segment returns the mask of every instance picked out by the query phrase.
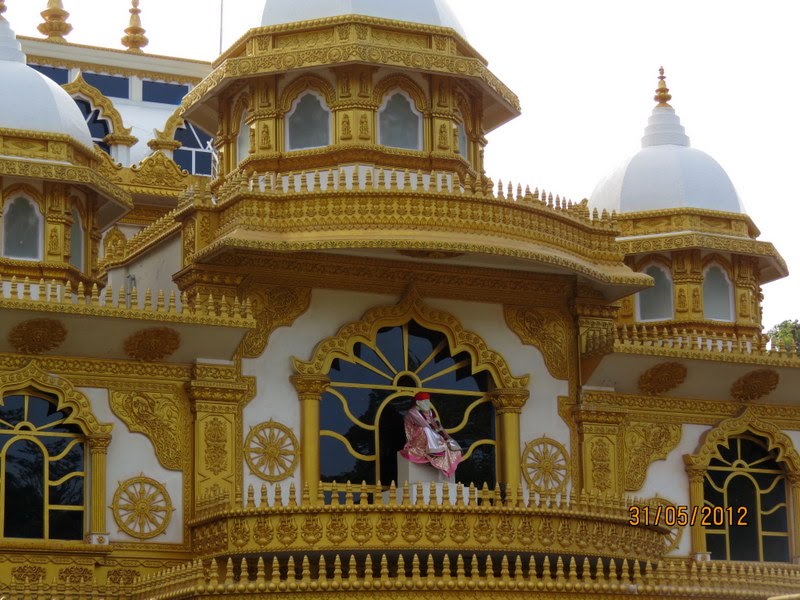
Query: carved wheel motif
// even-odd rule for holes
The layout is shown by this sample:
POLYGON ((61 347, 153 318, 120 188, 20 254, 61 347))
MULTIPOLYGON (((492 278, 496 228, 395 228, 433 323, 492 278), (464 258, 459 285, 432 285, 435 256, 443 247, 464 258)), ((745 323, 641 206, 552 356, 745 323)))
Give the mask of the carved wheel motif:
POLYGON ((531 490, 540 493, 555 494, 565 491, 570 476, 569 471, 569 463, 565 447, 557 441, 547 437, 541 437, 529 442, 524 449, 522 465, 523 474, 531 490))
MULTIPOLYGON (((677 526, 670 528, 670 533, 665 540, 666 544, 665 547, 664 554, 668 554, 677 548, 681 540, 684 528, 685 527, 677 526)), ((656 504, 665 507, 672 507, 674 510, 677 506, 672 502, 664 498, 656 497, 652 500, 656 504)))
POLYGON ((293 473, 299 460, 298 441, 291 429, 280 423, 271 420, 251 428, 245 442, 245 455, 248 465, 253 473, 260 478, 272 482, 284 480, 293 473))
POLYGON ((169 524, 171 516, 174 510, 168 493, 164 485, 153 479, 143 476, 139 476, 120 482, 114 496, 111 508, 116 522, 122 531, 133 537, 140 539, 150 539, 164 532, 169 524))

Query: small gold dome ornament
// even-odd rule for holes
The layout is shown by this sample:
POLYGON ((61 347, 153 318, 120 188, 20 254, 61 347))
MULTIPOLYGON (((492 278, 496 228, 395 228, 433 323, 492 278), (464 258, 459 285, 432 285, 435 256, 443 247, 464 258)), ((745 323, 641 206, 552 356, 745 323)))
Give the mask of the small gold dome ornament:
POLYGON ((143 53, 142 48, 146 46, 149 42, 148 38, 144 35, 145 30, 142 26, 140 17, 139 0, 132 0, 132 7, 129 11, 131 15, 128 27, 124 31, 126 35, 122 38, 121 42, 128 50, 128 52, 139 53, 143 53))
POLYGON ((69 14, 64 8, 61 0, 48 0, 47 8, 39 14, 46 20, 37 27, 38 31, 47 37, 46 41, 50 42, 65 43, 65 36, 71 32, 73 28, 67 21, 69 14))
POLYGON ((0 15, 1 15, 6 12, 7 8, 5 4, 5 0, 0 0, 0 15))
POLYGON ((665 80, 664 70, 663 66, 659 68, 659 81, 654 100, 658 103, 657 107, 672 107, 668 102, 673 98, 669 93, 669 89, 666 85, 665 80))

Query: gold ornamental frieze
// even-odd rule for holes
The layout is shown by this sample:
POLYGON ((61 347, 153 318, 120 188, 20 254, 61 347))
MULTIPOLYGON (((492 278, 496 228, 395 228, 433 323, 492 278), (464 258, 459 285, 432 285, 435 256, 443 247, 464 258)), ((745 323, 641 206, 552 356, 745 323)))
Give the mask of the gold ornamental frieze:
POLYGON ((25 354, 39 354, 51 351, 59 347, 67 337, 67 329, 59 320, 42 318, 28 320, 15 325, 8 334, 8 341, 14 347, 16 351, 25 354))
POLYGON ((631 527, 627 500, 593 494, 570 497, 532 494, 526 501, 520 492, 501 501, 498 488, 493 491, 444 485, 440 499, 434 484, 426 498, 421 482, 417 486, 414 500, 407 483, 398 491, 393 485, 386 491, 374 486, 334 486, 331 504, 310 504, 307 488, 298 503, 293 484, 287 498, 276 492, 276 500, 270 505, 264 486, 258 505, 251 485, 244 505, 232 509, 228 498, 210 499, 199 506, 193 524, 193 546, 200 555, 207 556, 223 553, 351 551, 377 551, 428 548, 440 551, 475 552, 563 552, 622 559, 655 561, 663 555, 669 530, 662 526, 631 527), (375 500, 367 504, 368 495, 375 500))

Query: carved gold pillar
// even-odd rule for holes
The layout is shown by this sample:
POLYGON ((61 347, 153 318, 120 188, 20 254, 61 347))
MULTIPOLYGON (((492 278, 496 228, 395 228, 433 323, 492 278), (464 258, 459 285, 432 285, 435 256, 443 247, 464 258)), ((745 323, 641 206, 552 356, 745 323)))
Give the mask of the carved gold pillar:
POLYGON ((200 500, 212 496, 216 498, 226 497, 233 503, 241 494, 243 472, 242 441, 242 403, 251 396, 253 390, 240 375, 234 365, 194 364, 193 377, 186 387, 194 415, 194 475, 195 507, 200 500))
POLYGON ((301 407, 301 472, 303 485, 308 485, 310 501, 315 504, 317 498, 318 484, 320 480, 319 455, 319 440, 320 404, 321 396, 330 383, 330 379, 323 375, 295 375, 291 377, 291 381, 297 391, 301 407))
POLYGON ((94 544, 107 545, 109 541, 109 536, 106 526, 106 468, 107 450, 111 440, 109 435, 88 437, 87 443, 89 450, 90 499, 89 506, 90 512, 88 542, 94 544))
POLYGON ((625 417, 624 412, 605 409, 600 410, 582 404, 575 409, 573 416, 578 428, 580 455, 580 484, 585 491, 618 496, 622 495, 624 488, 624 469, 621 425, 625 417))
POLYGON ((500 481, 506 485, 506 494, 515 494, 521 482, 520 477, 521 472, 520 461, 520 416, 522 408, 528 400, 530 393, 527 389, 518 388, 494 389, 488 396, 494 406, 499 420, 499 432, 498 439, 500 443, 501 459, 500 481))
POLYGON ((800 564, 800 473, 794 472, 787 474, 787 481, 789 485, 789 526, 790 556, 793 563, 800 564))
MULTIPOLYGON (((686 466, 686 470, 689 481, 690 515, 694 510, 696 506, 699 515, 704 503, 704 493, 703 488, 705 472, 705 468, 687 462, 686 466)), ((697 560, 709 560, 710 557, 707 552, 705 530, 698 519, 696 523, 690 527, 691 531, 691 555, 697 560)))

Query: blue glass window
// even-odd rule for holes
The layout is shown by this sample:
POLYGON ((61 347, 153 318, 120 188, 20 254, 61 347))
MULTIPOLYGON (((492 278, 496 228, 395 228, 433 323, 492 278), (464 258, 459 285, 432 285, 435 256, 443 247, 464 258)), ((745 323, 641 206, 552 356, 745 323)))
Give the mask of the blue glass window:
POLYGON ((89 127, 93 141, 102 149, 106 152, 110 154, 110 146, 105 142, 105 138, 110 132, 110 128, 107 120, 101 118, 99 109, 93 109, 90 103, 85 100, 77 98, 75 101, 82 113, 89 127))
POLYGON ((130 96, 130 88, 129 81, 127 77, 116 76, 92 73, 83 73, 84 80, 107 96, 128 99, 130 96))
POLYGON ((173 158, 180 167, 193 174, 211 176, 212 154, 211 143, 212 137, 203 130, 189 122, 185 122, 184 126, 177 128, 175 134, 174 139, 182 144, 181 148, 174 151, 173 158))
POLYGON ((186 85, 145 80, 143 82, 143 100, 153 102, 176 105, 180 104, 183 98, 188 93, 189 87, 186 85))
POLYGON ((69 80, 69 71, 66 69, 46 66, 38 65, 28 65, 60 85, 68 84, 69 80))

